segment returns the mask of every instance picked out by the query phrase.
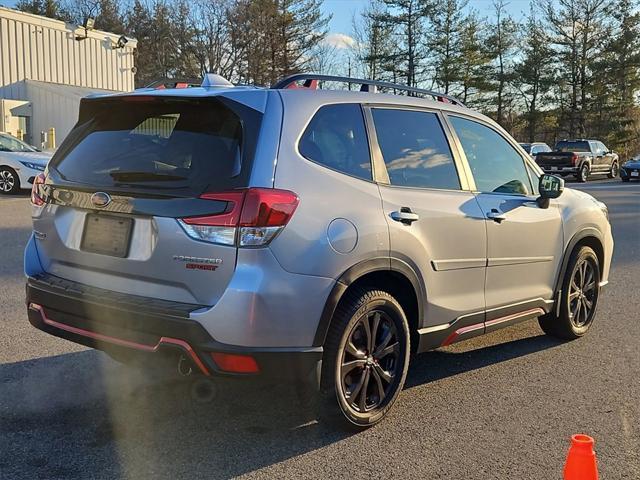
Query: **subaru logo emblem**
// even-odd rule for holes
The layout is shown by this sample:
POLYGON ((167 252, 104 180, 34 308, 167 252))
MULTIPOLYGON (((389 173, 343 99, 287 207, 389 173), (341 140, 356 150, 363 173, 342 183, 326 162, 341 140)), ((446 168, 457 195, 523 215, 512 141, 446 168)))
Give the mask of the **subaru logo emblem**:
POLYGON ((104 192, 95 192, 91 197, 91 203, 96 207, 103 208, 110 204, 112 200, 110 195, 104 192))

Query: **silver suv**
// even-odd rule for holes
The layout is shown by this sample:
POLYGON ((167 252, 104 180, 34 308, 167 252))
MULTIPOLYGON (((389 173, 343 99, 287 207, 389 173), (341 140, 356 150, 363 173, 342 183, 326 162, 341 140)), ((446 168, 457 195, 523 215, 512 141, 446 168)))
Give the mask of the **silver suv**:
POLYGON ((570 340, 584 335, 593 323, 601 287, 607 283, 613 244, 606 206, 585 193, 564 188, 563 179, 544 174, 517 143, 494 122, 442 94, 372 81, 313 75, 290 76, 270 89, 236 86, 210 74, 201 87, 151 90, 83 99, 76 126, 32 188, 33 232, 25 253, 29 322, 45 332, 106 351, 122 361, 140 356, 173 359, 181 372, 210 376, 271 376, 317 387, 321 413, 362 428, 382 420, 402 391, 411 355, 444 346, 536 317, 547 334, 570 340), (318 80, 325 86, 343 81, 360 91, 318 89, 318 80), (377 93, 408 91, 410 95, 377 93))

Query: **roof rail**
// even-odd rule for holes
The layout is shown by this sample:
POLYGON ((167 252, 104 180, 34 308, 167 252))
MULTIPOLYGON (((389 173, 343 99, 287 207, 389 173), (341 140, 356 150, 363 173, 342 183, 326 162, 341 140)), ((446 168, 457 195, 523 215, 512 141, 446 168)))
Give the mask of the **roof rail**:
POLYGON ((305 88, 316 89, 319 81, 332 81, 350 84, 360 85, 360 91, 373 93, 377 93, 377 88, 383 88, 403 91, 431 96, 434 100, 465 107, 463 103, 455 97, 445 94, 429 90, 398 84, 382 81, 362 79, 349 77, 315 74, 295 74, 286 77, 280 80, 270 87, 274 89, 305 88), (295 83, 304 80, 304 86, 298 87, 295 83))

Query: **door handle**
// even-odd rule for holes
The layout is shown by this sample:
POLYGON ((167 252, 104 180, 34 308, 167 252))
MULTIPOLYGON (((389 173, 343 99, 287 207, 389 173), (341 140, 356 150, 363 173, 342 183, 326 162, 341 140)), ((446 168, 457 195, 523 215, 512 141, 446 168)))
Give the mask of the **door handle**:
POLYGON ((506 215, 500 212, 496 209, 492 209, 491 211, 487 213, 487 218, 492 220, 496 222, 496 223, 500 223, 505 220, 506 220, 506 215))
POLYGON ((411 225, 415 221, 419 220, 419 215, 412 212, 410 208, 406 207, 402 207, 399 211, 395 211, 391 212, 390 217, 395 221, 397 221, 407 225, 411 225))

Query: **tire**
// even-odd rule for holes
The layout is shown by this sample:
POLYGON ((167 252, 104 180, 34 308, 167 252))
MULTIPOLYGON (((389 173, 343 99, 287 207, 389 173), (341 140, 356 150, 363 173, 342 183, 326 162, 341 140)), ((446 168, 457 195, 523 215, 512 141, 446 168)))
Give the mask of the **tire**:
POLYGON ((608 173, 608 178, 612 179, 618 177, 619 171, 619 167, 617 162, 613 162, 610 170, 608 173))
POLYGON ((583 183, 587 182, 589 175, 589 167, 587 163, 583 163, 583 164, 577 174, 576 177, 579 182, 583 183))
POLYGON ((600 267, 598 259, 593 249, 587 246, 583 246, 573 251, 563 280, 560 301, 559 316, 553 312, 539 318, 539 323, 543 331, 548 335, 564 340, 573 340, 585 335, 593 323, 596 313, 600 290, 600 267))
POLYGON ((7 166, 2 166, 0 169, 0 193, 9 195, 17 193, 20 189, 20 180, 16 172, 11 168, 7 166))
POLYGON ((409 364, 410 338, 408 323, 402 308, 395 298, 386 292, 373 289, 358 289, 347 294, 338 307, 332 321, 325 344, 322 372, 319 411, 321 420, 339 424, 352 429, 362 429, 375 425, 385 417, 397 399, 404 385, 409 364))

